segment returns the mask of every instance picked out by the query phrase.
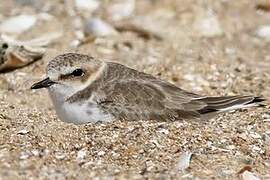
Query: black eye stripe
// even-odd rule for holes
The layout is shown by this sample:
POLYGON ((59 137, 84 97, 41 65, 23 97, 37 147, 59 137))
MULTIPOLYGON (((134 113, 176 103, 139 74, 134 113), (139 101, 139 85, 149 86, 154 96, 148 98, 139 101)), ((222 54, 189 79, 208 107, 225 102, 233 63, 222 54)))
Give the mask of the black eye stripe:
POLYGON ((73 77, 80 77, 84 75, 84 73, 85 75, 84 70, 77 68, 79 69, 75 69, 73 72, 66 74, 61 74, 59 78, 59 79, 63 80, 72 78, 73 77))
POLYGON ((71 75, 76 76, 83 76, 84 75, 84 71, 81 69, 75 69, 71 74, 71 75))
POLYGON ((3 49, 7 49, 8 48, 8 44, 7 43, 3 43, 2 46, 3 49))

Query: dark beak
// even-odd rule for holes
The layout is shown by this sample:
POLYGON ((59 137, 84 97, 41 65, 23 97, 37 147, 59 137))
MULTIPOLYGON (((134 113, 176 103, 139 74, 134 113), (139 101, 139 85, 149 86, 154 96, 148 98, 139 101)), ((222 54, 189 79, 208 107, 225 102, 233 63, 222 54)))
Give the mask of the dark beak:
POLYGON ((37 89, 50 87, 52 85, 56 83, 52 81, 48 78, 45 79, 32 85, 31 88, 32 89, 37 89))

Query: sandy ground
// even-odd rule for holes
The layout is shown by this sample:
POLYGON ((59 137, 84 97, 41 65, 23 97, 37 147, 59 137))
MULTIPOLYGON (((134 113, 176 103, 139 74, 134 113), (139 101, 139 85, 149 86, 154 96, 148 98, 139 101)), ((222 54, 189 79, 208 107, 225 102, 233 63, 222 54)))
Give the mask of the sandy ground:
MULTIPOLYGON (((244 94, 263 95, 266 99, 270 97, 270 69, 269 40, 256 36, 256 31, 263 25, 269 24, 270 13, 256 10, 256 6, 260 1, 233 0, 223 1, 208 0, 204 1, 186 0, 136 1, 135 13, 127 20, 156 33, 163 37, 163 40, 151 39, 147 40, 131 32, 124 32, 117 35, 97 39, 93 42, 86 43, 75 49, 70 48, 70 44, 74 39, 72 18, 68 16, 63 1, 43 1, 47 5, 36 3, 19 3, 19 1, 0 1, 0 20, 22 13, 38 14, 47 8, 46 12, 53 15, 52 19, 39 21, 34 28, 22 34, 17 38, 24 39, 29 39, 50 31, 63 30, 63 36, 49 47, 44 58, 26 67, 0 75, 0 179, 105 179, 109 178, 126 179, 235 179, 239 178, 238 173, 244 166, 251 166, 254 174, 263 179, 270 178, 270 115, 268 107, 236 111, 227 113, 210 120, 202 122, 183 121, 179 122, 161 122, 149 121, 101 123, 78 126, 61 122, 57 117, 46 90, 30 91, 30 85, 44 77, 46 64, 54 56, 64 52, 78 52, 92 55, 104 60, 120 62, 134 68, 154 75, 171 82, 187 90, 201 94, 210 95, 225 95, 244 94), (218 21, 221 32, 216 31, 210 35, 204 32, 199 23, 210 13, 215 13, 214 18, 218 21), (176 167, 180 156, 185 150, 193 153, 189 168, 183 171, 178 171, 176 167)), ((90 15, 86 13, 81 13, 84 18, 90 15)), ((102 12, 95 15, 104 16, 102 12)))

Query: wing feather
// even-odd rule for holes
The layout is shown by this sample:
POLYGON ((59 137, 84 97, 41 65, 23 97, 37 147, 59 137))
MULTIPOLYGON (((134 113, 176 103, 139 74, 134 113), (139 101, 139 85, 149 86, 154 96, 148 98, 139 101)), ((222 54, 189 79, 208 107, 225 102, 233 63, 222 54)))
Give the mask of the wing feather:
POLYGON ((153 119, 153 118, 157 120, 191 118, 191 117, 198 118, 200 114, 198 112, 191 109, 186 109, 182 104, 190 102, 193 98, 194 94, 182 94, 186 92, 173 85, 170 86, 166 83, 161 83, 161 81, 157 81, 157 83, 151 81, 137 80, 121 80, 123 81, 116 80, 116 82, 107 85, 101 90, 106 94, 106 98, 104 101, 109 102, 100 104, 104 110, 115 115, 117 117, 131 119, 153 119))

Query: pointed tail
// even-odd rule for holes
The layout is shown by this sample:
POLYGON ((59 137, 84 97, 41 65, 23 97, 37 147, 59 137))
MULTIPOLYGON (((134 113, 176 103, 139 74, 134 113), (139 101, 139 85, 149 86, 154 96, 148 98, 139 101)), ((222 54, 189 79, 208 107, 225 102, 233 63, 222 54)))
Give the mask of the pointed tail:
POLYGON ((262 97, 246 96, 226 96, 224 97, 205 97, 196 99, 196 101, 198 101, 202 102, 206 104, 207 105, 197 111, 202 115, 224 112, 242 108, 245 108, 257 106, 263 106, 265 105, 259 103, 264 101, 266 100, 262 97))

